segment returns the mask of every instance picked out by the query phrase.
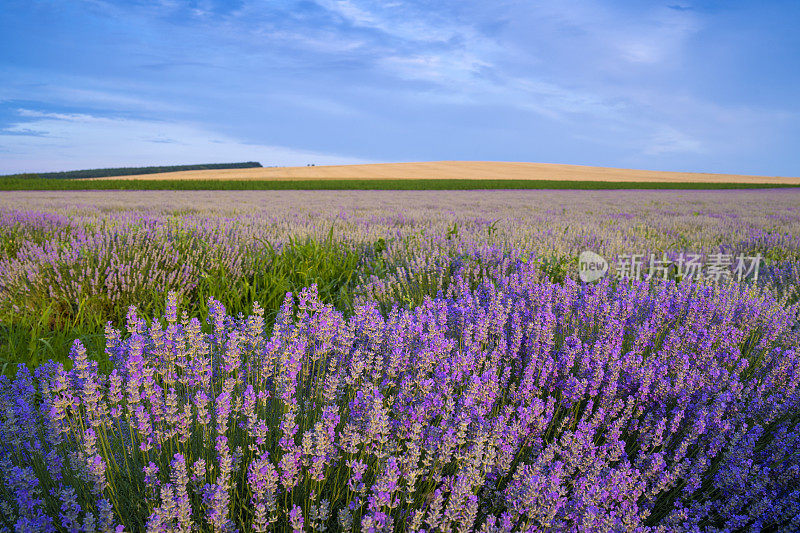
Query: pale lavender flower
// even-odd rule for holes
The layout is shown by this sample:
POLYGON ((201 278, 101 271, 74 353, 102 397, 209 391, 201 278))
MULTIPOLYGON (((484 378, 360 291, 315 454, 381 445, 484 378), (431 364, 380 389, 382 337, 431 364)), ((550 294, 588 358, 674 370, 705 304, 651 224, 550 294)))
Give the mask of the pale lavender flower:
POLYGON ((192 530, 192 513, 191 504, 187 490, 189 480, 185 458, 183 454, 176 453, 171 463, 171 482, 174 489, 174 495, 176 502, 177 510, 176 514, 177 530, 184 532, 188 532, 192 530))
POLYGON ((290 525, 292 528, 293 533, 303 533, 304 529, 304 522, 302 510, 298 505, 294 505, 289 513, 289 517, 290 525))

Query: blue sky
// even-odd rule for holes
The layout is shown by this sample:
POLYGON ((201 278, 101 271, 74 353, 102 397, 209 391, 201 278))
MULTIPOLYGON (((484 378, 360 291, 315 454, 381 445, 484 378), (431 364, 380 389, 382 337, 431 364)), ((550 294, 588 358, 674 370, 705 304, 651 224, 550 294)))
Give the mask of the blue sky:
POLYGON ((339 0, 301 1, 208 1, 1 0, 0 31, 0 173, 104 167, 256 160, 267 166, 455 159, 547 162, 655 169, 800 176, 800 4, 794 1, 516 1, 492 0, 393 1, 339 0))

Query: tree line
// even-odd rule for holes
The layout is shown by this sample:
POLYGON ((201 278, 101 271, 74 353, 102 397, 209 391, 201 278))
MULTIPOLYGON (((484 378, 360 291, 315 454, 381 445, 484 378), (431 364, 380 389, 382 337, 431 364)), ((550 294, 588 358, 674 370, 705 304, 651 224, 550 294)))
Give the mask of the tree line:
POLYGON ((192 165, 155 166, 141 167, 127 167, 92 169, 68 171, 18 174, 0 176, 4 178, 49 179, 74 179, 148 174, 195 170, 230 169, 257 168, 263 167, 260 162, 249 162, 196 164, 192 165))

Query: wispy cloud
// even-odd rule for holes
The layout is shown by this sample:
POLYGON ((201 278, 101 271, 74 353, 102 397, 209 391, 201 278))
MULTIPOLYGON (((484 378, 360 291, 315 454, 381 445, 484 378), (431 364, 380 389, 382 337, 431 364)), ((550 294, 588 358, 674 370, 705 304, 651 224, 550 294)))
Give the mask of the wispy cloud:
POLYGON ((0 159, 0 172, 39 171, 106 166, 133 166, 150 164, 155 161, 161 161, 165 164, 177 164, 189 162, 223 162, 257 160, 265 165, 346 164, 368 162, 367 160, 292 148, 250 143, 216 133, 195 124, 181 124, 77 114, 52 113, 20 108, 18 122, 0 132, 0 150, 15 155, 0 159), (40 158, 43 153, 49 154, 47 161, 40 158))
POLYGON ((9 135, 26 136, 30 136, 41 137, 48 136, 47 132, 43 131, 20 127, 14 127, 10 128, 7 128, 0 130, 0 135, 9 135))
POLYGON ((643 153, 647 155, 653 155, 657 156, 674 153, 701 153, 704 151, 701 142, 673 128, 667 127, 661 127, 657 132, 644 141, 643 146, 643 153))

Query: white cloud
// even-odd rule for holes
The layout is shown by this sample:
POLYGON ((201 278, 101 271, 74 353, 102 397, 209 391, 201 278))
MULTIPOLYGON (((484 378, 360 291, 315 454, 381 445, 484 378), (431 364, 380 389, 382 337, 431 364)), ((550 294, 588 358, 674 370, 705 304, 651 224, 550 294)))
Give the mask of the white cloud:
POLYGON ((628 11, 614 8, 607 3, 595 1, 552 0, 538 3, 530 10, 528 18, 538 22, 543 33, 559 32, 563 36, 568 35, 569 39, 561 39, 553 42, 585 50, 588 58, 623 64, 656 64, 671 60, 681 54, 689 38, 702 28, 701 20, 695 13, 688 11, 678 11, 664 7, 649 9, 636 6, 641 11, 635 15, 628 11))
MULTIPOLYGON (((521 6, 516 3, 511 11, 502 3, 493 8, 482 8, 482 14, 493 20, 512 20, 511 25, 517 29, 510 34, 488 35, 450 13, 415 7, 410 3, 394 3, 390 6, 365 0, 323 0, 318 3, 354 26, 373 29, 404 43, 376 50, 375 64, 383 71, 400 79, 426 82, 432 86, 428 90, 406 89, 424 96, 440 92, 438 101, 511 106, 559 121, 572 121, 581 116, 610 121, 640 130, 640 136, 664 137, 653 124, 642 129, 642 116, 630 116, 630 111, 648 104, 637 100, 641 93, 625 81, 614 83, 593 79, 593 71, 621 69, 624 77, 632 75, 628 70, 672 61, 679 57, 687 40, 701 26, 695 14, 663 8, 651 9, 638 18, 600 2, 549 0, 521 6), (572 72, 540 68, 541 63, 557 63, 562 56, 575 67, 572 72), (514 69, 507 66, 515 63, 525 66, 514 69)), ((692 143, 678 143, 687 148, 692 143)))
POLYGON ((75 105, 99 107, 103 106, 115 109, 133 109, 138 111, 157 112, 175 112, 186 111, 189 107, 172 102, 168 103, 135 96, 111 90, 102 90, 73 87, 51 87, 53 98, 75 105))
POLYGON ((646 155, 658 156, 675 153, 702 153, 705 151, 702 143, 698 140, 682 132, 670 127, 660 127, 650 138, 646 140, 643 146, 642 152, 646 155))
POLYGON ((431 82, 450 88, 472 82, 480 78, 480 70, 491 68, 496 57, 504 54, 503 47, 474 28, 471 24, 449 20, 451 14, 438 12, 432 9, 421 11, 401 2, 384 3, 360 2, 353 0, 323 0, 318 3, 353 26, 375 30, 387 38, 377 44, 375 62, 384 71, 398 78, 431 82))
POLYGON ((9 155, 0 159, 0 172, 5 173, 125 166, 169 164, 187 164, 213 162, 259 161, 264 165, 345 164, 372 162, 362 159, 287 147, 250 143, 218 134, 193 124, 180 124, 79 114, 48 113, 22 108, 18 113, 23 119, 0 132, 0 150, 9 155))
POLYGON ((384 67, 392 71, 401 78, 434 82, 438 83, 451 84, 457 81, 464 83, 471 83, 477 80, 477 74, 480 69, 491 66, 489 63, 467 52, 456 51, 447 53, 432 53, 409 56, 388 56, 378 62, 384 67))
POLYGON ((113 110, 117 112, 154 113, 186 113, 192 108, 186 104, 164 96, 163 87, 159 88, 150 83, 127 80, 123 83, 112 78, 82 76, 49 72, 37 69, 25 69, 17 67, 6 68, 10 83, 0 85, 0 101, 40 101, 49 104, 91 110, 113 110))
POLYGON ((433 10, 427 10, 423 15, 401 2, 386 3, 382 2, 357 2, 353 0, 318 0, 318 4, 355 26, 377 30, 391 36, 410 42, 445 42, 458 37, 480 37, 468 25, 449 24, 433 10))

